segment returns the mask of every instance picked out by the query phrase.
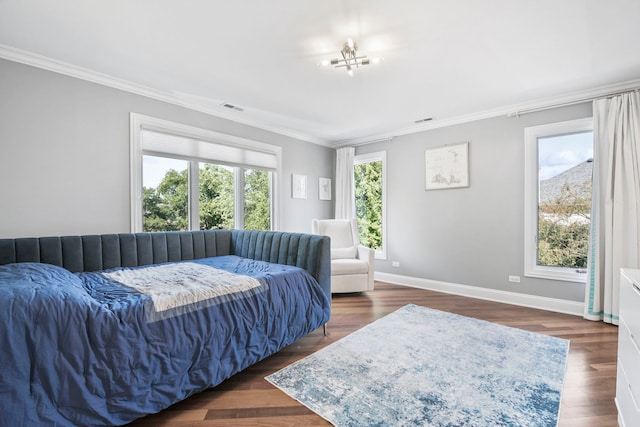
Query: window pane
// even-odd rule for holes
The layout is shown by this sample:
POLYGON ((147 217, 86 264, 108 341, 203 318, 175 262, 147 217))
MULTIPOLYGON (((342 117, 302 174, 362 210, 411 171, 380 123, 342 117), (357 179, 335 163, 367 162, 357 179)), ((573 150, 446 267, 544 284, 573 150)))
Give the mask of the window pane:
POLYGON ((270 230, 271 226, 270 207, 270 191, 271 173, 267 171, 252 169, 244 169, 244 229, 251 230, 270 230))
POLYGON ((542 266, 565 267, 580 269, 586 268, 589 241, 592 177, 593 136, 591 131, 572 134, 538 138, 538 162, 539 192, 538 217, 538 245, 537 264, 542 266))
POLYGON ((189 229, 188 212, 188 161, 161 157, 144 155, 143 160, 143 231, 179 231, 189 229))
POLYGON ((375 161, 366 163, 354 164, 354 171, 356 213, 361 242, 365 246, 378 250, 382 250, 382 161, 375 161))
POLYGON ((207 163, 199 163, 199 194, 200 230, 221 229, 230 229, 234 228, 234 208, 235 204, 234 185, 234 168, 207 163))

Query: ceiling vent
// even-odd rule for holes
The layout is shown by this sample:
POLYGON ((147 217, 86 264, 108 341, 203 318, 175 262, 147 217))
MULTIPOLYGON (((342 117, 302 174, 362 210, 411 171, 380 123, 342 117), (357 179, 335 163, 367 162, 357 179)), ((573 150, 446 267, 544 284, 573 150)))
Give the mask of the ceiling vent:
POLYGON ((223 107, 234 110, 242 112, 244 109, 240 107, 228 103, 225 103, 221 104, 223 107))
POLYGON ((414 121, 416 124, 430 121, 434 120, 434 117, 427 117, 425 118, 419 119, 414 121))

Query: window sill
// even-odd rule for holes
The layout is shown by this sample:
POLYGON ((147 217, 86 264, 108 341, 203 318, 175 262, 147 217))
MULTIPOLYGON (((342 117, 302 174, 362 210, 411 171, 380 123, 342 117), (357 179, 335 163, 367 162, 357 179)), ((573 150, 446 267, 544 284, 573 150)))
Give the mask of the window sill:
POLYGON ((555 268, 549 268, 539 267, 532 270, 525 272, 525 277, 537 278, 561 281, 580 283, 586 283, 586 273, 576 273, 575 269, 555 268))

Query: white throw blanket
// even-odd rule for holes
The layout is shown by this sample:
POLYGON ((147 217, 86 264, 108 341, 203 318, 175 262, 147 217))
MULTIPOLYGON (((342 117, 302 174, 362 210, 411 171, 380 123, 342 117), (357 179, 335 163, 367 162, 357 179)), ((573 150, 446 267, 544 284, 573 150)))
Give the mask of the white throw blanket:
POLYGON ((108 278, 135 289, 151 298, 156 312, 160 312, 222 296, 249 290, 260 286, 260 282, 256 279, 251 277, 232 273, 205 265, 189 262, 173 263, 142 268, 119 270, 102 274, 108 278))

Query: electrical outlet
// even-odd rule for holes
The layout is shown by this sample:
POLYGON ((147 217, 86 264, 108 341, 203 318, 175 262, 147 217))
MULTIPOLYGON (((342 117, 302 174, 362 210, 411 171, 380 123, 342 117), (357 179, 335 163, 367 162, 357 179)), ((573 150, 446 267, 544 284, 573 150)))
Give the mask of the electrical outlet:
POLYGON ((392 267, 400 267, 400 265, 399 261, 393 261, 392 263, 392 267))
POLYGON ((508 277, 508 281, 511 282, 516 283, 520 283, 520 276, 510 275, 508 277))

